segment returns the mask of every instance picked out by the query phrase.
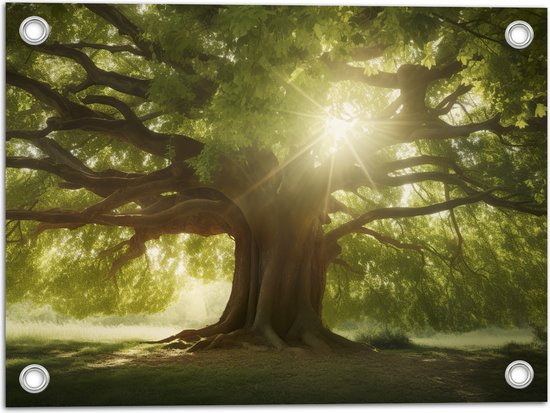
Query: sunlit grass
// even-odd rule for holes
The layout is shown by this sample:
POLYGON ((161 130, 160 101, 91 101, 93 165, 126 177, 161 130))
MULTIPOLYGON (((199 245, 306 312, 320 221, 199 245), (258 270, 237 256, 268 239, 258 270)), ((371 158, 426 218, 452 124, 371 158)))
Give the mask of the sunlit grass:
POLYGON ((99 342, 115 342, 129 340, 157 340, 169 336, 182 329, 181 326, 164 326, 160 327, 149 325, 119 325, 105 326, 89 324, 85 322, 73 322, 61 324, 49 322, 25 322, 9 321, 7 324, 7 341, 30 341, 34 340, 43 341, 47 341, 54 338, 60 340, 88 341, 99 342))
POLYGON ((533 330, 526 328, 512 328, 508 329, 495 327, 490 327, 462 333, 445 333, 414 331, 410 332, 389 330, 385 327, 381 328, 378 324, 360 323, 347 329, 335 329, 336 332, 352 340, 361 341, 369 341, 365 337, 375 338, 373 339, 398 337, 407 335, 412 345, 424 347, 448 349, 474 350, 479 349, 490 349, 499 348, 514 343, 520 345, 526 345, 536 344, 536 338, 533 330))
POLYGON ((103 344, 54 341, 42 344, 14 343, 7 345, 6 397, 8 406, 180 405, 199 404, 347 403, 509 401, 544 400, 546 396, 545 351, 532 347, 518 347, 475 352, 446 349, 418 348, 332 355, 328 357, 308 352, 278 351, 254 351, 239 349, 199 353, 190 355, 178 350, 167 350, 159 346, 130 343, 103 344), (501 373, 509 361, 518 358, 528 359, 538 373, 532 385, 523 392, 511 392, 501 373), (21 369, 31 362, 38 362, 48 368, 52 379, 46 391, 38 395, 30 395, 20 388, 18 378, 21 369))
POLYGON ((412 337, 413 343, 424 346, 434 347, 471 349, 482 348, 497 348, 513 343, 521 345, 528 345, 533 343, 535 338, 532 331, 528 329, 483 329, 460 334, 448 334, 440 333, 427 337, 412 337))
POLYGON ((13 341, 31 341, 46 342, 50 340, 62 340, 88 342, 116 342, 132 340, 140 341, 155 340, 161 339, 174 334, 186 328, 198 328, 217 321, 222 313, 226 303, 231 284, 229 281, 220 281, 204 282, 194 279, 189 279, 186 284, 178 299, 162 312, 154 314, 135 314, 124 316, 101 316, 89 317, 79 320, 58 314, 49 307, 40 307, 30 303, 23 303, 12 305, 7 307, 6 334, 8 342, 13 341))

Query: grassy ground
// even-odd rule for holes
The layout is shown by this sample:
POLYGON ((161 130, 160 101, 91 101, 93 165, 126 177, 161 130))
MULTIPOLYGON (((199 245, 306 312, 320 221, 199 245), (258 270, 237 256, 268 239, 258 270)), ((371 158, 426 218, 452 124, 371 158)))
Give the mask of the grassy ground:
POLYGON ((6 406, 162 405, 320 403, 449 402, 513 401, 546 401, 546 350, 530 346, 510 346, 497 350, 465 351, 416 347, 376 352, 368 351, 350 354, 316 355, 299 349, 277 352, 254 349, 238 349, 216 350, 191 355, 179 350, 164 350, 157 346, 132 343, 28 342, 7 342, 6 406), (19 386, 18 377, 23 367, 32 363, 42 364, 48 369, 51 377, 50 385, 42 394, 28 394, 19 386), (503 378, 507 363, 517 359, 527 360, 535 370, 534 382, 527 389, 515 390, 508 386, 503 378))

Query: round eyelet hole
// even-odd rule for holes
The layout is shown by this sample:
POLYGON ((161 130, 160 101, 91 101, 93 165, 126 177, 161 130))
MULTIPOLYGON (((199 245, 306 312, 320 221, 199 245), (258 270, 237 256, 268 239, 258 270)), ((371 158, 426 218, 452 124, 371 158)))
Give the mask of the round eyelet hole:
POLYGON ((516 360, 508 365, 505 372, 505 378, 507 383, 512 387, 518 389, 523 389, 529 386, 533 380, 534 376, 534 371, 532 367, 528 362, 521 360, 516 360))
POLYGON ((25 367, 21 372, 19 377, 19 381, 22 388, 29 393, 39 393, 46 389, 49 383, 50 377, 47 369, 40 365, 36 364, 32 364, 25 367))
POLYGON ((512 47, 518 49, 522 49, 528 47, 534 39, 534 32, 530 24, 524 21, 518 20, 509 24, 506 29, 505 34, 505 38, 508 44, 512 47))
POLYGON ((20 36, 25 43, 32 45, 37 45, 41 44, 46 41, 48 37, 50 32, 50 28, 47 22, 42 18, 38 16, 30 16, 24 20, 20 25, 19 30, 20 36))

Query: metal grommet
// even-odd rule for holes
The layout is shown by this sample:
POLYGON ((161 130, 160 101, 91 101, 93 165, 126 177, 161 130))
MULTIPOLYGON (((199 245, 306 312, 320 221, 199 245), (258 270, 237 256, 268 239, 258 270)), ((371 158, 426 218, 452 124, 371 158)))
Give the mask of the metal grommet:
POLYGON ((505 372, 505 378, 507 383, 512 387, 517 389, 521 389, 525 388, 529 386, 533 380, 534 376, 534 371, 532 367, 528 362, 521 360, 516 360, 508 365, 505 372))
POLYGON ((23 20, 19 28, 19 33, 23 41, 31 45, 37 45, 41 44, 46 41, 48 37, 50 32, 50 28, 47 22, 42 18, 38 16, 31 16, 23 20))
POLYGON ((39 393, 46 389, 50 381, 50 377, 47 369, 40 365, 36 364, 32 364, 25 367, 21 372, 19 377, 19 381, 22 388, 29 393, 39 393))
POLYGON ((512 47, 517 49, 521 49, 525 48, 529 46, 533 40, 534 36, 534 32, 530 24, 524 21, 518 20, 509 24, 506 29, 505 34, 505 38, 508 44, 512 47))

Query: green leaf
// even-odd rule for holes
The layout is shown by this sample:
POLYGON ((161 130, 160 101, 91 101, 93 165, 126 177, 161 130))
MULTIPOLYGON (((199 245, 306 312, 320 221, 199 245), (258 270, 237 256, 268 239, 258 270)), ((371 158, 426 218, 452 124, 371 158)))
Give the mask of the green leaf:
POLYGON ((459 60, 463 65, 467 65, 468 62, 470 58, 469 56, 461 55, 460 57, 459 55, 459 60))
POLYGON ((426 57, 422 59, 421 64, 429 69, 431 69, 434 65, 435 67, 436 61, 435 56, 431 55, 427 55, 426 57))
POLYGON ((373 76, 379 73, 379 70, 375 67, 370 65, 366 67, 365 66, 364 73, 367 76, 373 76))
POLYGON ((523 119, 519 119, 515 124, 518 128, 523 129, 528 126, 528 123, 523 119))
POLYGON ((314 32, 317 38, 320 39, 322 38, 323 34, 321 27, 319 24, 315 24, 313 27, 314 32))
POLYGON ((535 117, 545 117, 547 112, 547 108, 545 105, 541 104, 537 104, 536 106, 535 113, 535 117))
POLYGON ((292 82, 298 78, 304 71, 304 67, 300 67, 294 70, 289 78, 289 82, 292 82))

